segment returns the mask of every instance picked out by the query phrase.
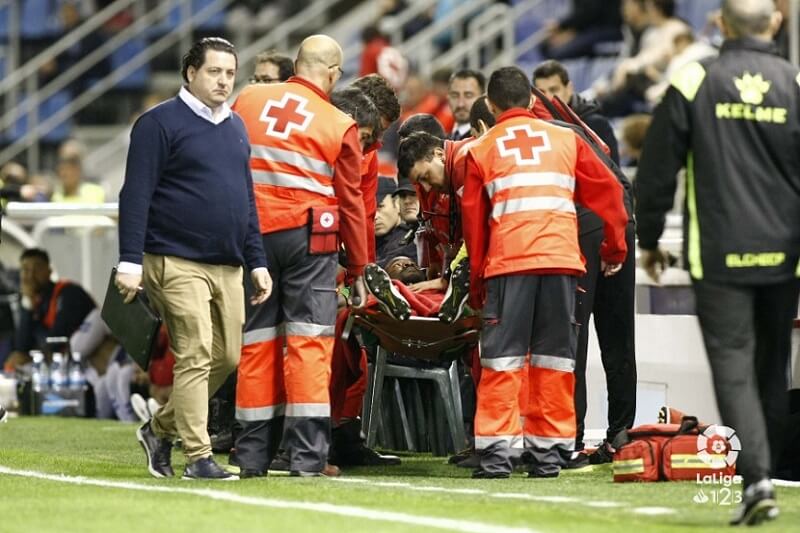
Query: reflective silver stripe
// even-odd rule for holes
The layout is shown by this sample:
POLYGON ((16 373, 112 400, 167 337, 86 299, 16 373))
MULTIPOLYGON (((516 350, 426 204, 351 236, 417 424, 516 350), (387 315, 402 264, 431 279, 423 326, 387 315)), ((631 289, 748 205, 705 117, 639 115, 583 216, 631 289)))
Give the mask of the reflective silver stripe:
POLYGON ((334 174, 334 168, 324 161, 309 156, 278 148, 259 145, 251 145, 252 157, 268 160, 279 163, 285 163, 303 169, 307 170, 332 178, 334 174))
POLYGON ((278 337, 284 335, 284 325, 282 324, 275 327, 262 328, 244 332, 243 339, 243 345, 245 346, 273 340, 278 337))
POLYGON ((517 435, 503 435, 501 436, 475 436, 475 445, 476 449, 485 449, 497 444, 504 443, 506 444, 508 448, 522 448, 523 440, 521 436, 517 435))
POLYGON ((492 198, 498 192, 516 187, 543 186, 555 186, 563 188, 573 192, 575 188, 575 178, 569 175, 553 172, 536 172, 532 173, 518 173, 496 179, 485 185, 489 197, 492 198))
POLYGON ((524 440, 526 448, 536 448, 541 449, 560 448, 569 451, 573 451, 575 440, 574 438, 546 437, 531 435, 525 435, 524 440))
POLYGON ((286 407, 286 404, 277 404, 279 405, 255 408, 250 408, 236 407, 235 415, 237 420, 249 422, 270 420, 284 415, 286 407))
POLYGON ((575 360, 563 357, 544 355, 535 355, 531 354, 531 366, 567 372, 573 372, 575 368, 575 360))
POLYGON ((331 197, 335 196, 333 186, 327 186, 321 184, 312 178, 299 176, 291 174, 257 170, 253 170, 252 175, 254 183, 270 185, 281 187, 305 190, 331 197))
POLYGON ((333 337, 335 334, 335 326, 318 325, 316 324, 290 322, 285 324, 286 336, 290 335, 312 337, 324 336, 325 337, 333 337))
POLYGON ((298 404, 288 403, 286 406, 286 417, 330 417, 330 404, 318 404, 314 403, 298 404))
POLYGON ((510 356, 512 357, 488 358, 481 359, 481 367, 497 371, 505 371, 523 368, 525 363, 525 356, 510 356))
POLYGON ((543 210, 560 211, 572 213, 576 212, 574 203, 570 200, 565 198, 549 196, 540 196, 536 197, 530 197, 516 198, 501 202, 496 203, 493 208, 492 215, 495 219, 507 214, 528 211, 543 210))

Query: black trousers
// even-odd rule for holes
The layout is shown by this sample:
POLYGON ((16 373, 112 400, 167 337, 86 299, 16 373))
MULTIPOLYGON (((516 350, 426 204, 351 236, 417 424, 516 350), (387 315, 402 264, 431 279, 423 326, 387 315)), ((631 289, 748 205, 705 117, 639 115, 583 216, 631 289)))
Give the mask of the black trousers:
POLYGON ((575 401, 577 424, 576 450, 583 450, 584 423, 587 407, 586 373, 590 315, 594 315, 595 328, 601 353, 602 364, 605 372, 608 395, 608 419, 607 438, 610 442, 621 430, 632 427, 635 418, 637 377, 635 355, 634 301, 635 297, 635 256, 634 223, 629 223, 626 229, 627 256, 621 271, 610 277, 604 277, 600 270, 600 247, 604 237, 602 229, 579 236, 580 247, 586 261, 587 274, 578 280, 579 290, 576 296, 576 320, 581 326, 579 331, 575 373, 576 378, 575 401))
POLYGON ((771 476, 783 450, 787 422, 789 418, 789 395, 787 389, 792 323, 797 311, 800 280, 795 279, 780 284, 759 286, 740 286, 693 280, 698 316, 712 372, 717 403, 723 424, 734 429, 740 440, 742 448, 738 456, 737 469, 744 479, 745 486, 771 476))

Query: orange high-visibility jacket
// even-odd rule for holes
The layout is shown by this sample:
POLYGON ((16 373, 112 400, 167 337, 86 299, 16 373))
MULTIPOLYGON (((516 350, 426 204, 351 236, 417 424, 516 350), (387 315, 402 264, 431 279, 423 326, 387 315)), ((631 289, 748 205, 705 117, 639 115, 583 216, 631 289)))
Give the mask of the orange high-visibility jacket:
POLYGON ((594 210, 605 222, 606 241, 600 253, 610 263, 623 262, 626 252, 624 236, 627 218, 622 201, 622 188, 614 176, 596 157, 586 143, 570 130, 536 119, 526 110, 512 109, 499 116, 497 125, 470 145, 464 196, 462 201, 465 238, 470 256, 473 277, 488 278, 500 275, 541 271, 548 273, 582 274, 585 270, 579 246, 575 205, 575 200, 594 210))
POLYGON ((258 84, 245 87, 232 108, 244 118, 251 144, 251 164, 256 205, 262 234, 304 226, 308 221, 309 207, 338 204, 333 185, 334 171, 345 134, 355 122, 303 83, 288 82, 279 84, 258 84))

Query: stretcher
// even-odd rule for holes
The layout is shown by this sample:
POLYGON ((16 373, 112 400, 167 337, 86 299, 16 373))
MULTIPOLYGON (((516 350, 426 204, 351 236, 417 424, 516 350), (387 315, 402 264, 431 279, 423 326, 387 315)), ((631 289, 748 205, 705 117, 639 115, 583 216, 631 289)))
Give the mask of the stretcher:
MULTIPOLYGON (((372 448, 375 444, 381 411, 384 382, 386 378, 403 378, 431 380, 435 385, 443 406, 451 439, 456 450, 462 449, 466 444, 457 361, 464 351, 477 344, 481 321, 477 316, 464 317, 449 325, 435 318, 413 316, 402 322, 375 308, 353 310, 342 335, 346 341, 354 327, 372 334, 379 340, 374 360, 368 364, 367 384, 362 419, 362 427, 366 437, 366 445, 372 448), (410 364, 402 364, 402 358, 432 362, 438 364, 421 366, 410 364), (401 357, 389 361, 390 353, 401 357)), ((402 420, 407 442, 411 442, 408 421, 402 420)))

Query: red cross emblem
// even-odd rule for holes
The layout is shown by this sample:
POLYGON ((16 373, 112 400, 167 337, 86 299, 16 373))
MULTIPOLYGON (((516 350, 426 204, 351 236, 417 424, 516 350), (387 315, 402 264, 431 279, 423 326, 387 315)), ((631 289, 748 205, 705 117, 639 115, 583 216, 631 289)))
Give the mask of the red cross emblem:
POLYGON ((507 135, 498 138, 496 142, 501 156, 504 157, 513 155, 518 165, 538 165, 540 162, 540 153, 551 150, 551 144, 547 133, 543 131, 534 131, 529 124, 520 125, 508 128, 507 135))
POLYGON ((266 134, 283 139, 287 139, 293 130, 303 131, 307 128, 314 116, 312 112, 305 110, 308 100, 300 96, 286 92, 280 101, 270 100, 267 102, 260 115, 259 120, 267 123, 266 134))

